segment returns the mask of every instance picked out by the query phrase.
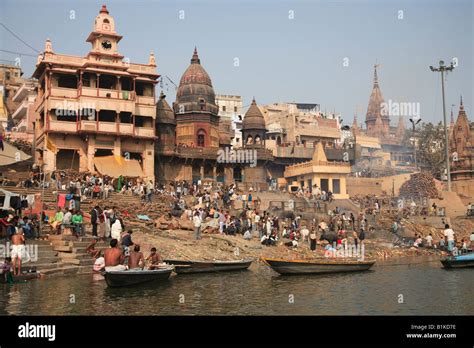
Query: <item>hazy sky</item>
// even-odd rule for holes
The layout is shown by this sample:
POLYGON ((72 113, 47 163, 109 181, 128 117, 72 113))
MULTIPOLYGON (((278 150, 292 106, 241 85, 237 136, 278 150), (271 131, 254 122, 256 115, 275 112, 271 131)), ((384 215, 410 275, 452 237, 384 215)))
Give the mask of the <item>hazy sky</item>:
MULTIPOLYGON (((124 37, 119 44, 119 51, 133 62, 147 63, 150 50, 157 56, 158 73, 168 76, 177 84, 188 64, 196 44, 202 64, 211 76, 216 94, 241 94, 247 107, 254 95, 259 104, 278 102, 293 102, 320 103, 323 110, 340 112, 345 123, 352 122, 354 111, 358 109, 359 123, 364 120, 372 85, 374 62, 380 63, 379 80, 385 100, 420 103, 422 120, 437 121, 442 119, 440 75, 429 71, 429 65, 436 65, 441 58, 448 62, 455 56, 460 64, 446 79, 447 111, 454 103, 456 115, 461 93, 469 117, 473 120, 473 63, 474 13, 472 0, 451 0, 371 1, 367 0, 287 1, 206 1, 202 0, 186 1, 130 1, 0 0, 0 20, 30 45, 42 52, 45 39, 51 38, 54 52, 85 56, 91 46, 85 40, 90 32, 101 5, 105 3, 116 22, 116 31, 124 37), (76 19, 70 19, 72 10, 76 19), (236 57, 240 66, 234 66, 236 57)), ((34 54, 32 51, 0 26, 0 49, 34 54)), ((37 58, 22 56, 21 61, 26 76, 31 76, 37 58)), ((18 55, 0 52, 1 62, 15 59, 18 55)), ((175 88, 170 85, 167 92, 170 103, 175 99, 175 88)))

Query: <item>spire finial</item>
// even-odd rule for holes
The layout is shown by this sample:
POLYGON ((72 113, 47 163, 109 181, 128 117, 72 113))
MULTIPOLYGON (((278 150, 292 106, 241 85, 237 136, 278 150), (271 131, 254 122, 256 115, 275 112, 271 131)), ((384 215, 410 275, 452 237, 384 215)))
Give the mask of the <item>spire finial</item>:
POLYGON ((103 5, 102 6, 102 7, 100 11, 100 13, 104 13, 109 14, 109 10, 108 12, 107 8, 105 4, 103 5))
POLYGON ((460 109, 462 109, 463 111, 464 107, 463 104, 462 95, 460 97, 460 109))
POLYGON ((379 66, 379 64, 375 63, 374 66, 374 86, 378 86, 378 80, 377 69, 379 66))
POLYGON ((254 96, 253 95, 252 104, 255 105, 256 105, 256 101, 254 96))
POLYGON ((191 61, 191 63, 196 63, 200 64, 200 61, 197 50, 197 47, 195 46, 193 54, 191 61))

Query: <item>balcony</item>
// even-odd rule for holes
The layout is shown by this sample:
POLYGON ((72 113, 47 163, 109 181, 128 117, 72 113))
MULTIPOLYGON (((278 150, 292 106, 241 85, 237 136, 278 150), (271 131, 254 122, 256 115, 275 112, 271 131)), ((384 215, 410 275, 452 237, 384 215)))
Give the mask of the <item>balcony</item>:
POLYGON ((122 90, 120 91, 116 89, 108 89, 100 88, 98 89, 94 87, 82 87, 82 96, 95 97, 108 98, 112 99, 131 100, 131 101, 135 99, 135 92, 133 91, 122 90))
POLYGON ((126 136, 142 137, 151 138, 155 137, 155 132, 154 128, 144 127, 136 127, 134 128, 133 124, 124 123, 108 122, 101 121, 100 122, 84 120, 80 122, 80 131, 85 132, 111 133, 115 134, 119 131, 119 135, 126 136))
POLYGON ((184 147, 178 146, 176 149, 177 155, 183 158, 188 158, 209 159, 217 159, 217 152, 218 148, 205 148, 197 147, 199 148, 184 147))
POLYGON ((116 133, 117 131, 117 124, 114 122, 98 122, 98 130, 99 132, 110 133, 116 133))
POLYGON ((52 97, 69 98, 77 98, 78 94, 78 90, 73 88, 72 88, 52 87, 50 96, 52 97))
POLYGON ((292 158, 304 158, 311 159, 313 155, 314 151, 314 147, 310 147, 296 146, 294 147, 290 145, 286 147, 282 146, 278 146, 273 149, 273 154, 275 157, 292 158))
POLYGON ((154 128, 136 127, 135 130, 135 135, 141 137, 153 137, 155 136, 155 132, 154 128))
POLYGON ((136 98, 137 103, 140 104, 154 106, 155 104, 154 97, 152 96, 141 96, 137 95, 136 98))
POLYGON ((51 132, 57 132, 76 133, 77 131, 77 123, 75 122, 63 121, 51 120, 50 122, 49 120, 49 125, 48 130, 51 132))
POLYGON ((121 135, 133 135, 133 124, 120 123, 119 126, 119 131, 121 135))
POLYGON ((299 176, 308 174, 327 173, 349 174, 351 171, 351 167, 350 163, 344 162, 320 161, 311 161, 307 162, 296 164, 286 167, 284 174, 285 178, 299 176))

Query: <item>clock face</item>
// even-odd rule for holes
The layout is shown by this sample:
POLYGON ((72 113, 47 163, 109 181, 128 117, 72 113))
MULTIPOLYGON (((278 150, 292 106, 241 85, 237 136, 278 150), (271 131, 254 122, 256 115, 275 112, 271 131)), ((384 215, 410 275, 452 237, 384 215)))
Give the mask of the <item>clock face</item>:
POLYGON ((103 40, 101 44, 102 46, 105 50, 108 50, 112 48, 112 45, 110 41, 106 40, 104 42, 103 40))

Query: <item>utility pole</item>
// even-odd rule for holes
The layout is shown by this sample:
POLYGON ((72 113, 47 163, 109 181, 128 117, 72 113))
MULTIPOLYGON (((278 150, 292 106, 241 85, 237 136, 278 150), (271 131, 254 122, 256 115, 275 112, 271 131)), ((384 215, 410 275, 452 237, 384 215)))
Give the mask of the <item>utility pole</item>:
POLYGON ((443 60, 440 60, 438 69, 433 67, 434 66, 430 66, 431 72, 440 72, 441 74, 442 93, 443 109, 444 126, 445 136, 445 146, 446 166, 447 176, 448 192, 451 192, 451 181, 449 155, 449 138, 447 126, 446 112, 445 103, 445 96, 444 77, 444 73, 452 71, 455 67, 452 62, 449 67, 445 66, 443 60))
POLYGON ((413 151, 414 155, 415 169, 418 169, 417 163, 416 144, 416 135, 415 137, 416 131, 416 126, 421 120, 421 118, 416 119, 415 117, 411 118, 408 120, 412 123, 413 127, 412 135, 413 139, 413 151))

